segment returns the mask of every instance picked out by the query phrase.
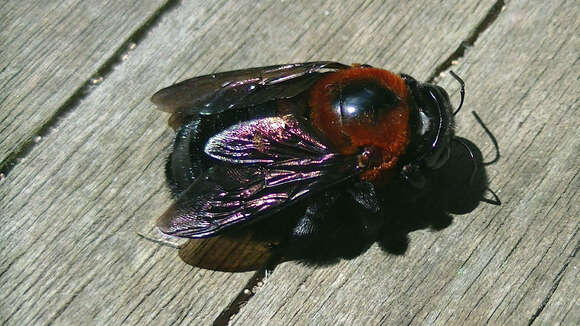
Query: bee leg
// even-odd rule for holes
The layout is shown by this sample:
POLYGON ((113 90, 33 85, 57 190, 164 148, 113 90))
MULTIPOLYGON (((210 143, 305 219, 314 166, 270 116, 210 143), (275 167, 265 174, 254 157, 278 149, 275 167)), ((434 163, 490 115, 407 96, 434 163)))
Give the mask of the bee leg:
POLYGON ((363 208, 373 213, 379 212, 380 208, 379 203, 374 186, 371 183, 362 181, 363 182, 358 182, 347 188, 347 192, 351 195, 352 199, 357 203, 363 208))
POLYGON ((299 259, 306 263, 321 264, 332 263, 341 258, 349 259, 355 257, 366 250, 375 239, 377 231, 381 229, 383 222, 381 213, 373 213, 362 209, 343 193, 335 192, 328 192, 313 200, 307 208, 304 215, 299 219, 291 231, 290 242, 286 252, 291 259, 299 259))
POLYGON ((363 208, 364 210, 357 209, 353 211, 353 215, 360 221, 361 231, 368 239, 374 239, 380 230, 384 223, 384 217, 379 213, 381 210, 379 201, 373 184, 366 182, 358 182, 347 188, 347 191, 355 202, 363 208))
POLYGON ((299 218, 295 225, 291 231, 290 238, 284 251, 284 256, 291 260, 298 260, 304 263, 314 265, 327 264, 337 262, 338 258, 342 256, 340 252, 336 252, 336 241, 341 239, 340 232, 341 224, 334 216, 331 205, 335 204, 339 196, 328 196, 324 195, 309 203, 303 216, 299 218))
POLYGON ((306 238, 316 237, 317 233, 322 229, 326 221, 326 217, 330 209, 335 203, 339 197, 338 193, 325 192, 320 198, 316 198, 306 209, 304 216, 299 219, 292 231, 291 237, 293 241, 299 240, 303 240, 306 238))

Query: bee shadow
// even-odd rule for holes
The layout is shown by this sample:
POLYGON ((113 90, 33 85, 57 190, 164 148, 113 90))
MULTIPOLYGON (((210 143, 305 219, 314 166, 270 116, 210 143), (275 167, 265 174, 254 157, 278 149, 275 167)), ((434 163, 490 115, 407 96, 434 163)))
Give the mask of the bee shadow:
POLYGON ((414 231, 426 229, 437 231, 447 228, 453 221, 451 214, 461 215, 471 212, 483 201, 488 185, 488 180, 480 151, 475 144, 466 139, 460 138, 463 146, 452 146, 450 159, 445 166, 428 174, 429 185, 422 192, 400 182, 394 184, 378 193, 384 200, 382 221, 374 223, 380 226, 376 232, 368 232, 369 221, 360 218, 346 203, 338 208, 333 218, 339 226, 330 226, 331 232, 321 232, 321 236, 304 246, 294 243, 285 248, 287 257, 292 260, 298 260, 309 265, 324 265, 333 264, 342 259, 351 259, 363 253, 376 241, 387 254, 404 255, 409 246, 408 234, 414 231))
POLYGON ((460 215, 470 213, 482 202, 491 202, 484 197, 488 189, 488 180, 481 153, 475 144, 464 138, 458 138, 466 146, 453 146, 450 159, 442 168, 431 172, 428 177, 431 182, 430 187, 416 201, 406 202, 399 195, 386 218, 386 223, 382 230, 378 242, 382 249, 391 254, 400 255, 404 254, 408 248, 409 244, 408 233, 422 229, 429 229, 436 231, 444 229, 452 224, 453 220, 451 214, 460 215))
POLYGON ((407 251, 410 244, 408 234, 416 230, 429 229, 436 231, 444 229, 452 224, 453 220, 450 214, 466 214, 472 211, 483 201, 487 201, 484 196, 488 188, 488 180, 481 153, 475 144, 464 138, 459 138, 463 146, 452 146, 450 160, 441 168, 431 172, 426 176, 430 183, 422 192, 401 182, 392 183, 389 188, 376 192, 384 200, 383 211, 378 216, 370 217, 350 200, 341 200, 330 212, 316 233, 304 239, 287 241, 288 235, 296 225, 298 216, 304 215, 305 205, 297 205, 262 221, 233 230, 225 235, 215 238, 190 241, 179 253, 182 260, 191 265, 208 269, 232 272, 241 272, 255 270, 265 265, 273 265, 285 261, 298 261, 309 266, 322 266, 334 264, 343 259, 352 259, 363 253, 376 241, 387 254, 402 255, 407 251))

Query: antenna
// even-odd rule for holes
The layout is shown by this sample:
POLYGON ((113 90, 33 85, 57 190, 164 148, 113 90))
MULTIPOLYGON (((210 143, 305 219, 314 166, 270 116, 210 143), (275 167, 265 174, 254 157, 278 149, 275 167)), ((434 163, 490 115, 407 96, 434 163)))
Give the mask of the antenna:
POLYGON ((460 103, 456 110, 453 113, 454 116, 459 112, 464 102, 465 90, 465 84, 463 80, 457 75, 452 71, 450 71, 450 74, 460 83, 461 87, 460 94, 461 92, 461 98, 460 103))

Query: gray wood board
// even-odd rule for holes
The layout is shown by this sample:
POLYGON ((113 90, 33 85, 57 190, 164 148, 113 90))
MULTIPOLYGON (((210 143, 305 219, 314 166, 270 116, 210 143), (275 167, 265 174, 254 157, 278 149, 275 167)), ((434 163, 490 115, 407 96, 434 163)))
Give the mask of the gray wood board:
MULTIPOLYGON (((418 231, 410 234, 410 248, 403 257, 387 256, 376 246, 362 256, 330 267, 313 269, 294 263, 285 263, 278 267, 260 290, 234 319, 232 324, 289 325, 379 325, 425 324, 444 325, 528 325, 578 325, 580 319, 577 247, 580 210, 578 191, 580 184, 578 172, 580 143, 578 105, 578 87, 579 11, 576 1, 543 2, 539 1, 510 1, 495 21, 458 62, 456 69, 468 85, 465 111, 476 110, 498 138, 502 156, 498 163, 488 167, 491 187, 496 189, 503 202, 501 207, 482 205, 469 215, 455 217, 453 225, 439 232, 418 231)), ((467 111, 458 115, 458 134, 473 140, 484 149, 484 156, 493 157, 493 149, 488 138, 467 111)), ((453 81, 446 77, 442 83, 447 89, 453 81)))
MULTIPOLYGON (((17 165, 0 185, 2 249, 1 256, 1 315, 6 324, 41 323, 72 324, 90 321, 107 324, 155 322, 207 324, 215 319, 242 290, 252 273, 238 274, 214 273, 189 267, 177 259, 175 250, 136 237, 136 232, 162 212, 169 202, 163 183, 163 165, 172 136, 165 124, 166 117, 153 109, 147 98, 156 90, 186 76, 247 66, 313 59, 340 58, 350 52, 341 46, 345 43, 359 51, 365 51, 365 42, 371 42, 370 50, 343 59, 348 61, 384 64, 368 56, 381 56, 395 44, 400 46, 396 56, 411 66, 412 58, 407 57, 403 45, 424 41, 422 34, 398 33, 375 32, 381 26, 376 23, 364 31, 348 24, 355 16, 357 24, 364 26, 363 21, 388 23, 385 12, 407 19, 401 23, 409 24, 413 17, 401 14, 405 12, 423 12, 424 7, 377 8, 372 5, 351 5, 347 7, 329 2, 311 11, 308 4, 285 3, 265 4, 230 2, 212 4, 185 3, 167 14, 160 22, 113 72, 58 123, 45 138, 17 165), (324 41, 318 40, 321 35, 328 38, 324 41)), ((456 18, 448 21, 448 30, 457 30, 456 35, 433 45, 433 50, 416 57, 425 60, 423 71, 449 55, 473 25, 465 24, 465 17, 450 5, 446 11, 456 18)), ((474 6, 474 24, 483 17, 487 8, 474 6)))
MULTIPOLYGON (((243 67, 331 58, 347 62, 364 62, 406 72, 423 79, 442 63, 482 20, 493 2, 448 2, 436 5, 387 3, 233 2, 185 2, 167 13, 117 68, 52 129, 42 142, 33 148, 0 184, 0 294, 0 320, 8 324, 155 323, 210 324, 243 288, 253 273, 233 274, 212 272, 189 267, 177 259, 175 250, 138 238, 135 233, 161 213, 169 202, 161 172, 172 134, 165 124, 165 116, 153 110, 147 99, 156 89, 188 76, 243 67)), ((557 103, 558 115, 531 115, 535 93, 530 92, 518 102, 514 96, 529 88, 542 87, 538 73, 528 72, 512 47, 532 48, 526 58, 538 60, 537 70, 554 54, 561 56, 578 47, 571 30, 565 30, 554 41, 569 42, 559 53, 531 44, 511 44, 504 39, 493 41, 492 29, 486 33, 490 45, 476 46, 458 68, 468 83, 482 85, 482 75, 465 69, 482 65, 490 70, 503 58, 521 69, 518 92, 509 92, 513 78, 495 84, 489 77, 481 89, 469 88, 468 103, 484 117, 494 117, 490 124, 502 145, 502 162, 490 167, 492 183, 510 205, 499 208, 482 207, 469 216, 457 218, 454 225, 439 233, 413 232, 409 251, 404 257, 389 257, 376 248, 354 260, 321 269, 309 269, 292 262, 280 265, 234 321, 247 324, 294 320, 300 324, 379 320, 390 312, 396 316, 386 320, 422 320, 434 302, 428 295, 435 285, 453 309, 440 314, 466 313, 458 297, 463 289, 471 303, 483 293, 499 278, 510 300, 537 307, 534 294, 544 298, 557 277, 553 270, 562 270, 560 283, 537 320, 579 320, 573 290, 577 290, 574 262, 561 268, 577 242, 577 223, 561 211, 567 204, 571 213, 577 212, 576 195, 578 180, 572 172, 578 147, 570 120, 558 130, 547 130, 533 138, 535 124, 552 123, 577 103, 555 85, 574 85, 570 70, 549 71, 549 76, 562 76, 541 99, 557 103), (500 124, 512 122, 509 112, 528 119, 521 129, 505 135, 500 124), (529 273, 531 284, 512 278, 519 263, 542 267, 529 273), (507 111, 498 103, 476 101, 483 96, 502 98, 520 111, 507 111), (553 139, 564 140, 557 151, 542 157, 534 147, 553 149, 553 139), (505 57, 475 56, 478 50, 502 52, 505 57), (499 265, 515 244, 520 244, 504 265, 499 265), (409 299, 398 293, 408 288, 409 299), (558 187, 569 189, 564 193, 552 191, 558 187), (534 186, 538 191, 519 191, 534 186), (536 294, 528 285, 540 288, 536 294), (421 287, 424 278, 430 286, 421 287)), ((488 139, 466 115, 459 122, 459 132, 480 143, 488 139)), ((525 13, 525 7, 518 23, 531 29, 525 13)), ((485 299, 477 314, 489 306, 490 296, 485 299)), ((495 31, 499 35, 506 34, 506 26, 495 31)), ((577 14, 569 4, 568 16, 577 14)), ((576 19, 567 23, 576 28, 576 19)), ((122 44, 111 35, 113 44, 122 44)))
POLYGON ((82 89, 89 80, 121 47, 163 4, 163 0, 131 1, 68 1, 4 1, 0 6, 0 86, 2 90, 0 96, 0 167, 9 158, 21 151, 26 143, 31 142, 48 122, 58 117, 78 91, 82 89))

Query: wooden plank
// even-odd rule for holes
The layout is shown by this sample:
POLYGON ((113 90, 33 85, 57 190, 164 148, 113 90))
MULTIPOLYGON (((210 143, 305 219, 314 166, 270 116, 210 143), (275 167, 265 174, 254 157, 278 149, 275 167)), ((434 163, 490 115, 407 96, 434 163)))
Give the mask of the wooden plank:
MULTIPOLYGON (((561 0, 556 2, 528 1, 510 1, 498 17, 459 61, 455 69, 467 82, 466 110, 478 111, 498 139, 502 157, 498 163, 488 167, 492 187, 497 190, 504 203, 501 207, 482 205, 471 214, 455 218, 451 226, 439 232, 416 231, 410 234, 410 248, 404 256, 388 256, 375 246, 363 256, 328 267, 314 269, 294 263, 285 263, 278 267, 264 285, 232 321, 235 325, 361 325, 431 324, 436 325, 503 325, 552 324, 573 325, 580 323, 578 265, 576 254, 579 245, 580 181, 578 173, 580 141, 578 107, 578 85, 579 13, 577 2, 561 0)), ((484 156, 493 157, 493 148, 485 134, 469 114, 463 113, 458 115, 458 133, 483 146, 484 156)), ((442 86, 447 88, 453 81, 445 77, 442 86)), ((438 38, 435 30, 426 37, 438 38)))
MULTIPOLYGON (((420 78, 428 75, 432 68, 446 59, 484 16, 493 3, 455 2, 434 5, 397 3, 339 3, 331 1, 315 5, 311 2, 232 2, 185 2, 167 14, 121 65, 59 122, 55 127, 0 184, 0 232, 2 236, 0 262, 0 316, 5 324, 74 324, 91 322, 106 324, 168 323, 207 324, 213 321, 241 291, 252 274, 217 273, 189 267, 177 259, 175 250, 141 239, 135 232, 162 212, 169 201, 161 172, 172 135, 165 125, 165 116, 153 110, 147 98, 157 89, 185 77, 220 70, 316 59, 335 59, 347 62, 364 62, 397 70, 402 69, 420 78), (436 25, 447 33, 434 39, 432 29, 436 25)), ((363 274, 342 273, 337 266, 311 271, 294 264, 284 264, 265 286, 295 291, 301 280, 315 288, 323 280, 314 275, 328 276, 340 284, 359 284, 366 279, 376 282, 384 272, 373 267, 388 264, 394 269, 400 266, 376 250, 353 261, 361 266, 363 274), (295 276, 288 275, 283 268, 295 268, 295 276)), ((245 310, 241 322, 253 323, 264 320, 263 314, 248 315, 245 310)), ((260 291, 260 297, 250 301, 252 312, 268 292, 260 291)), ((362 313, 368 311, 367 305, 353 305, 362 313)), ((273 305, 288 297, 270 298, 273 305)), ((337 312, 324 310, 323 315, 337 312)), ((267 303, 265 311, 272 312, 267 303)))
POLYGON ((575 255, 577 252, 577 247, 571 260, 569 265, 562 266, 561 272, 556 275, 549 299, 544 301, 536 313, 536 317, 535 324, 540 325, 550 324, 571 325, 577 324, 580 319, 580 304, 578 296, 578 284, 580 283, 579 262, 575 255))
POLYGON ((40 132, 47 122, 66 111, 68 103, 92 76, 96 74, 105 64, 135 32, 141 26, 164 4, 164 0, 130 1, 68 1, 3 1, 0 7, 0 86, 2 90, 0 96, 0 169, 4 169, 3 165, 10 156, 18 152, 40 132))

